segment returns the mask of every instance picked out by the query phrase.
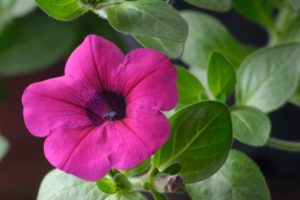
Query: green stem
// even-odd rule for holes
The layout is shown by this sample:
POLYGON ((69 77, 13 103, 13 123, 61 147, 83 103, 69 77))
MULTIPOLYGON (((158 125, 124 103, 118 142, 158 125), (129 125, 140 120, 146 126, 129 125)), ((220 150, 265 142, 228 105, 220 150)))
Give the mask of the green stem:
POLYGON ((293 152, 300 152, 300 142, 295 142, 287 141, 279 139, 273 138, 271 138, 273 137, 269 138, 267 145, 270 147, 281 150, 293 152))
POLYGON ((268 30, 269 32, 270 38, 268 46, 272 46, 276 45, 280 42, 279 40, 283 33, 289 25, 291 21, 293 12, 291 6, 289 2, 284 1, 279 7, 279 13, 276 20, 275 24, 272 28, 268 30))
POLYGON ((152 189, 151 193, 154 199, 155 200, 168 200, 167 196, 164 194, 159 193, 153 190, 152 189))

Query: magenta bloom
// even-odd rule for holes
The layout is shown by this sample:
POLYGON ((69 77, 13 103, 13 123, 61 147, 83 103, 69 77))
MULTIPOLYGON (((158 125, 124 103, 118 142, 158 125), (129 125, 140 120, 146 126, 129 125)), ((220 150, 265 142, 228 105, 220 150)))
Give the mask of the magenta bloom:
POLYGON ((162 146, 169 137, 170 129, 168 121, 161 111, 168 111, 175 107, 178 97, 176 85, 176 71, 167 57, 156 51, 148 49, 138 49, 131 52, 126 56, 113 44, 102 38, 92 35, 87 37, 84 41, 72 54, 67 62, 64 76, 32 84, 25 90, 22 100, 24 108, 24 117, 26 126, 33 135, 40 137, 47 137, 44 146, 45 156, 52 165, 66 172, 87 180, 94 181, 99 179, 107 174, 111 168, 122 170, 132 168, 148 158, 162 146))

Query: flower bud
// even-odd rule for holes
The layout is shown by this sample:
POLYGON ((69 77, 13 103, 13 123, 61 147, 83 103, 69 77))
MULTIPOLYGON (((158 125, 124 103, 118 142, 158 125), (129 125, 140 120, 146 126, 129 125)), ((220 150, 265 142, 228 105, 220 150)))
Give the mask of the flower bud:
POLYGON ((183 184, 183 180, 180 176, 176 175, 160 174, 154 178, 153 183, 153 187, 157 192, 162 193, 170 193, 175 192, 180 188, 182 188, 183 184))

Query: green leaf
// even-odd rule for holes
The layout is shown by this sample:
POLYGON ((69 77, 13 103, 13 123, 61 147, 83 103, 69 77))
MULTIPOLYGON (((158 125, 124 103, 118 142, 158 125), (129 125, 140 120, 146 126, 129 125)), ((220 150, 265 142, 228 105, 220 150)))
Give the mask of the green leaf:
POLYGON ((7 152, 9 148, 9 144, 7 140, 0 134, 0 161, 3 159, 7 152))
POLYGON ((34 1, 35 0, 1 0, 0 3, 0 15, 4 14, 8 14, 9 16, 13 18, 17 17, 21 17, 29 13, 34 9, 36 5, 34 1))
POLYGON ((162 173, 171 175, 175 175, 179 173, 181 171, 182 167, 183 166, 179 163, 172 163, 172 164, 167 167, 167 168, 162 171, 162 173))
POLYGON ((14 18, 21 17, 29 13, 35 8, 35 4, 34 0, 0 0, 0 35, 1 33, 7 24, 9 24, 14 18))
POLYGON ((294 19, 288 27, 282 34, 280 38, 279 37, 280 41, 278 42, 283 43, 300 42, 300 15, 294 19))
POLYGON ((192 5, 202 8, 204 8, 216 11, 223 12, 229 11, 231 7, 231 0, 184 0, 187 2, 192 5))
POLYGON ((300 0, 290 0, 294 8, 295 9, 299 9, 300 7, 300 0))
POLYGON ((112 195, 104 199, 107 200, 147 200, 147 198, 140 193, 138 192, 130 192, 132 193, 124 194, 120 194, 112 195))
POLYGON ((178 58, 183 54, 184 42, 180 42, 172 40, 165 39, 143 35, 134 35, 134 38, 145 47, 155 49, 164 53, 170 57, 171 58, 178 58))
POLYGON ((210 90, 213 95, 217 100, 226 101, 229 96, 231 95, 234 89, 236 82, 236 77, 235 70, 229 61, 221 54, 217 52, 214 52, 210 55, 207 74, 208 87, 209 85, 210 90))
POLYGON ((180 174, 186 182, 195 182, 207 178, 217 171, 222 166, 226 159, 232 142, 232 131, 230 114, 226 106, 222 103, 211 101, 207 101, 194 104, 183 109, 174 114, 169 120, 172 128, 171 137, 158 153, 155 154, 154 159, 154 165, 162 169, 166 168, 170 163, 179 162, 182 166, 180 174))
POLYGON ((184 42, 186 38, 188 32, 186 23, 174 8, 170 5, 163 1, 159 0, 140 0, 138 1, 127 1, 121 4, 108 7, 106 11, 108 15, 108 19, 112 26, 117 30, 126 33, 136 35, 143 35, 180 42, 184 42))
POLYGON ((73 47, 78 35, 78 27, 71 23, 66 24, 49 18, 46 16, 33 14, 15 21, 9 29, 6 34, 2 34, 0 37, 0 75, 4 76, 25 74, 41 70, 50 67, 52 64, 60 59, 69 52, 73 47))
POLYGON ((79 4, 77 0, 36 0, 36 2, 47 14, 56 19, 61 20, 72 20, 78 17, 86 12, 87 10, 81 6, 79 4))
POLYGON ((107 200, 108 195, 100 191, 95 183, 85 181, 75 177, 71 175, 66 174, 56 169, 46 175, 41 184, 38 194, 37 200, 81 200, 85 199, 102 200, 107 200))
POLYGON ((232 150, 229 155, 228 159, 221 169, 218 172, 208 179, 197 183, 191 184, 187 184, 186 187, 188 193, 193 200, 205 200, 209 199, 224 200, 269 200, 271 199, 268 187, 263 175, 258 167, 254 161, 253 161, 244 154, 238 151, 232 150))
POLYGON ((148 159, 146 160, 142 163, 136 167, 133 168, 125 171, 125 174, 128 176, 138 176, 143 174, 150 170, 151 164, 151 159, 148 159))
POLYGON ((115 182, 109 178, 103 177, 105 178, 100 179, 96 184, 101 191, 108 194, 113 194, 117 192, 117 188, 115 182))
POLYGON ((244 58, 249 52, 237 42, 235 40, 224 26, 224 25, 212 17, 203 13, 196 12, 190 11, 185 11, 181 13, 181 14, 188 24, 189 29, 189 33, 186 42, 182 59, 186 63, 190 66, 195 67, 206 68, 208 61, 209 56, 211 52, 215 50, 223 54, 234 66, 234 67, 238 67, 244 58))
POLYGON ((274 0, 233 0, 233 4, 236 11, 240 13, 240 14, 257 23, 261 25, 272 29, 274 25, 273 24, 273 16, 274 0))
POLYGON ((287 101, 294 93, 297 87, 300 65, 299 59, 300 49, 300 44, 290 44, 288 45, 284 45, 271 48, 267 48, 257 51, 246 59, 243 63, 238 74, 238 78, 236 98, 238 105, 249 105, 260 109, 265 112, 270 112, 280 107, 287 102, 287 101))
POLYGON ((233 130, 233 134, 234 138, 242 142, 243 143, 254 146, 262 146, 266 144, 270 135, 271 129, 271 123, 267 115, 263 112, 255 108, 246 106, 237 106, 233 108, 232 107, 231 112, 233 130))
POLYGON ((206 100, 207 98, 206 92, 200 81, 192 74, 187 70, 182 67, 177 67, 178 76, 177 79, 177 86, 179 94, 179 99, 177 107, 180 108, 184 107, 191 104, 201 101, 206 100))

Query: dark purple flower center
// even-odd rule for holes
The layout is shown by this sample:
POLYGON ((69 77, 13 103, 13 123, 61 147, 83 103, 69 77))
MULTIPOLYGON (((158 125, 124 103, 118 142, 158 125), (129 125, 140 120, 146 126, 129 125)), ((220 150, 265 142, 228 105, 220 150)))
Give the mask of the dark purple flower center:
POLYGON ((121 94, 109 90, 105 90, 99 92, 92 98, 86 103, 85 107, 87 115, 90 120, 94 125, 98 125, 103 123, 106 121, 113 121, 120 120, 124 118, 125 118, 126 112, 126 102, 125 97, 121 94))

